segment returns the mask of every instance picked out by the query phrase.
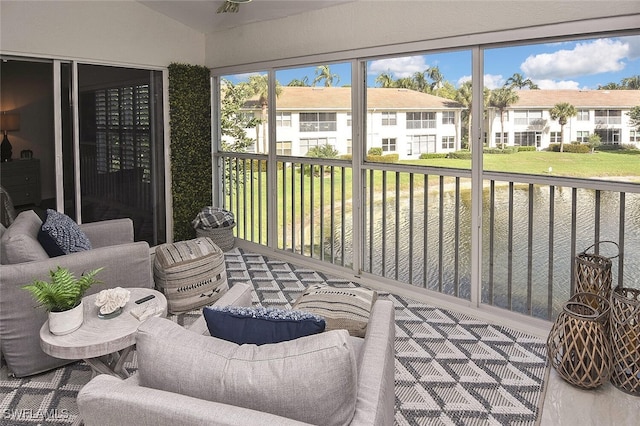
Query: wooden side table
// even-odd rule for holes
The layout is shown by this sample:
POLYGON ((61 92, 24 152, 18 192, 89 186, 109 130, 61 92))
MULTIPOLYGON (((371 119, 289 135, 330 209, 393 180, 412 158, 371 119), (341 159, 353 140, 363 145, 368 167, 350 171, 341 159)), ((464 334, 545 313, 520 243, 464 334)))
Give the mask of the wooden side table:
POLYGON ((52 335, 49 330, 48 321, 43 324, 40 331, 41 346, 44 352, 54 357, 64 359, 82 359, 89 364, 96 374, 109 374, 124 378, 130 376, 123 366, 135 344, 135 334, 141 322, 131 314, 131 310, 138 306, 135 301, 152 293, 155 297, 144 304, 157 303, 164 309, 159 315, 165 316, 167 311, 167 301, 162 293, 148 288, 127 288, 131 293, 130 299, 119 316, 109 319, 102 319, 98 317, 98 307, 94 305, 97 293, 83 298, 84 308, 84 322, 78 330, 65 335, 52 335))

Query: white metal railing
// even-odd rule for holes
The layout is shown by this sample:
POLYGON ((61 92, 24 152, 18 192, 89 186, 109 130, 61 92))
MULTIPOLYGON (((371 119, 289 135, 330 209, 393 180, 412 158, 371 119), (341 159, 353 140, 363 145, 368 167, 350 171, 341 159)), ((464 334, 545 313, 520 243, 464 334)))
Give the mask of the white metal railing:
MULTIPOLYGON (((397 282, 467 300, 471 298, 471 172, 467 170, 420 167, 398 164, 366 163, 362 168, 362 193, 351 195, 352 168, 350 161, 293 157, 277 157, 273 190, 267 187, 267 157, 245 154, 219 153, 223 172, 224 206, 236 213, 236 237, 320 262, 341 266, 397 282), (267 242, 267 226, 275 226, 276 242, 267 242), (268 203, 275 203, 276 219, 267 218, 268 203), (354 241, 353 223, 361 223, 360 240, 354 241), (353 213, 359 211, 363 220, 354 221, 353 213), (353 200, 361 200, 360 210, 353 200), (354 259, 361 259, 360 265, 354 265, 354 259)), ((640 249, 640 184, 532 175, 483 172, 483 182, 481 303, 548 320, 554 317, 573 290, 573 260, 578 253, 598 241, 611 240, 617 242, 620 255, 614 263, 613 273, 618 284, 630 283, 640 272, 640 260, 635 256, 624 256, 640 249)))

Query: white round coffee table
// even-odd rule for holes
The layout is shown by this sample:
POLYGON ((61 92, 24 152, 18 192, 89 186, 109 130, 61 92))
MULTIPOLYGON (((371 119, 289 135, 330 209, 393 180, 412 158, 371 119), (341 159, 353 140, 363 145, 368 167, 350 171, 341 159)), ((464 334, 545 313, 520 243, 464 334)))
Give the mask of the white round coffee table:
POLYGON ((156 297, 140 305, 156 303, 163 309, 154 316, 165 316, 167 311, 167 301, 163 294, 155 290, 147 288, 126 288, 131 292, 130 299, 119 316, 109 319, 102 319, 97 316, 99 308, 95 305, 96 293, 83 298, 84 310, 84 320, 82 326, 73 332, 65 335, 52 335, 49 330, 48 321, 43 324, 40 331, 41 346, 44 352, 54 357, 64 359, 82 359, 89 364, 95 373, 115 375, 124 378, 130 376, 124 367, 127 357, 135 344, 135 333, 142 322, 131 314, 132 309, 139 306, 135 301, 151 294, 156 297))

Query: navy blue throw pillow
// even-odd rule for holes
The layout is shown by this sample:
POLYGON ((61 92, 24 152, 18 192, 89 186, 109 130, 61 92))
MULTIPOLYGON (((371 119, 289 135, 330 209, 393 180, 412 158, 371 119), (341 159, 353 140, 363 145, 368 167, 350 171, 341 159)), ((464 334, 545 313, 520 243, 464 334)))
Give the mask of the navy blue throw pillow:
POLYGON ((47 209, 47 216, 38 234, 38 240, 49 256, 54 257, 66 254, 88 250, 92 248, 89 240, 85 233, 80 229, 76 222, 66 215, 51 209, 47 209))
POLYGON ((239 344, 254 344, 258 345, 282 342, 322 332, 325 328, 325 321, 322 317, 306 312, 300 311, 258 307, 239 307, 233 306, 221 307, 213 306, 203 308, 203 313, 211 336, 239 344))

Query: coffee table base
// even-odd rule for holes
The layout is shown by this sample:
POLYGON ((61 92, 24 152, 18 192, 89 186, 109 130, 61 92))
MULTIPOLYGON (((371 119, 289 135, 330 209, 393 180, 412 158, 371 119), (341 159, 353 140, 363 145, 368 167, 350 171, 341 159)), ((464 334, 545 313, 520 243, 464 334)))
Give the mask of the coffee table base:
POLYGON ((94 376, 98 374, 107 374, 122 378, 124 379, 130 376, 126 369, 124 368, 124 364, 127 360, 134 346, 129 346, 129 347, 114 353, 95 358, 83 359, 92 368, 94 376))

